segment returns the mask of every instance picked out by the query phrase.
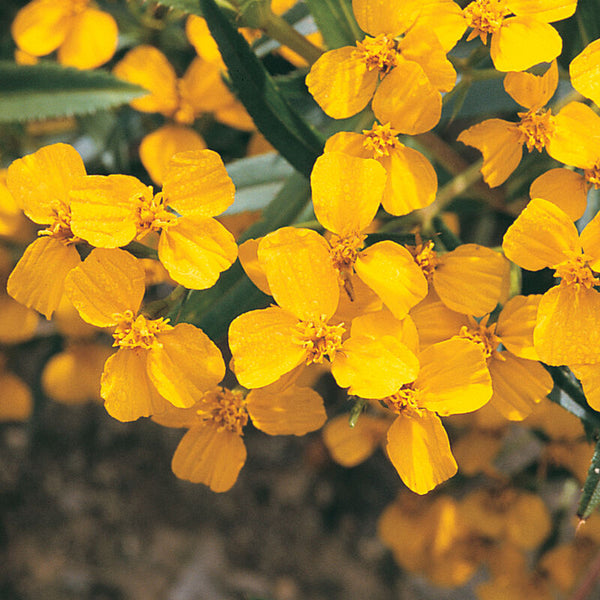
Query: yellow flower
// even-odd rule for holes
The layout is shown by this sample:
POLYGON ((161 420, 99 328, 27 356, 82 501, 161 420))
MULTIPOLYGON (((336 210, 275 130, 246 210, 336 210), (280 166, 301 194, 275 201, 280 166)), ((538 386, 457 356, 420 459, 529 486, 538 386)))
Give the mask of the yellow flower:
POLYGON ((225 372, 225 366, 219 350, 202 331, 189 324, 170 325, 164 318, 151 319, 138 312, 145 290, 143 268, 133 256, 123 250, 98 248, 92 251, 83 263, 69 274, 66 283, 67 294, 85 321, 99 327, 114 327, 114 344, 119 350, 106 361, 101 382, 101 393, 107 411, 117 420, 128 421, 162 412, 167 406, 167 402, 179 407, 191 407, 200 393, 217 386, 225 372))
POLYGON ((533 344, 533 335, 540 296, 516 296, 506 303, 494 323, 489 323, 489 314, 477 322, 472 316, 451 311, 437 298, 431 297, 421 303, 411 313, 417 327, 422 348, 455 336, 467 339, 478 345, 484 355, 492 381, 493 393, 490 403, 508 420, 521 420, 530 414, 535 404, 539 402, 552 390, 553 383, 549 373, 537 362, 537 356, 533 344))
POLYGON ((420 26, 417 19, 420 7, 418 2, 370 2, 366 0, 353 0, 353 10, 359 25, 369 35, 355 47, 347 46, 327 52, 316 61, 306 79, 309 90, 317 102, 328 115, 337 119, 349 117, 359 112, 373 99, 372 108, 378 120, 404 133, 415 134, 430 130, 438 123, 441 112, 441 91, 449 91, 454 86, 456 74, 436 34, 426 26, 420 26))
POLYGON ((152 232, 159 232, 158 255, 161 262, 175 281, 188 288, 205 290, 216 282, 221 272, 229 268, 237 257, 237 247, 232 235, 212 217, 224 211, 234 200, 234 187, 218 154, 209 150, 180 152, 171 159, 162 192, 154 195, 151 188, 130 175, 89 176, 81 179, 71 193, 71 225, 74 231, 96 247, 113 248, 125 245, 135 239, 142 239, 152 232))
POLYGON ((598 84, 600 73, 600 40, 594 40, 587 45, 585 49, 572 60, 569 66, 569 70, 572 86, 579 92, 586 97, 591 99, 597 106, 600 106, 600 88, 598 84))
POLYGON ((490 119, 471 127, 460 134, 457 140, 481 150, 483 156, 482 176, 491 188, 501 185, 519 165, 522 157, 522 147, 526 146, 529 153, 534 149, 540 152, 548 147, 557 127, 550 110, 543 108, 554 94, 558 83, 558 71, 555 60, 542 77, 524 72, 510 72, 504 78, 505 89, 517 103, 528 110, 517 114, 521 118, 517 124, 499 119, 490 119))
POLYGON ((359 394, 366 387, 374 386, 384 395, 411 379, 415 375, 416 360, 406 345, 389 336, 380 340, 363 336, 347 338, 347 326, 332 320, 338 305, 339 294, 338 275, 331 261, 329 245, 322 236, 311 230, 287 227, 268 234, 258 244, 258 261, 268 283, 270 292, 279 305, 242 314, 232 322, 229 331, 229 343, 233 357, 233 367, 240 383, 247 388, 258 388, 271 384, 300 365, 323 363, 326 357, 331 361, 334 376, 341 387, 350 387, 350 393, 359 394), (376 378, 376 373, 383 370, 387 378, 376 378))
POLYGON ((325 148, 325 152, 341 152, 360 158, 374 158, 386 169, 387 179, 383 196, 382 205, 387 212, 394 215, 405 215, 417 209, 426 207, 434 201, 437 190, 437 176, 430 162, 419 152, 402 144, 397 137, 399 131, 392 129, 389 123, 382 125, 375 123, 370 130, 363 130, 362 134, 350 132, 339 132, 328 139, 325 148))
POLYGON ((438 254, 434 249, 434 241, 422 242, 418 236, 416 246, 406 246, 428 281, 442 301, 451 310, 480 317, 493 311, 498 302, 504 301, 508 297, 509 274, 509 264, 501 254, 489 248, 475 244, 464 244, 445 254, 438 254))
POLYGON ((214 387, 201 394, 193 406, 185 409, 169 406, 166 411, 153 417, 154 422, 170 427, 183 427, 188 429, 178 446, 172 459, 172 469, 177 477, 197 483, 203 483, 216 492, 225 492, 233 486, 246 459, 246 449, 242 439, 243 431, 250 417, 257 428, 271 435, 301 435, 319 428, 326 419, 322 398, 312 389, 299 387, 287 381, 284 385, 276 384, 250 392, 245 398, 242 390, 231 390, 221 387, 214 387))
POLYGON ((504 236, 503 249, 508 258, 523 268, 534 271, 549 267, 555 270, 555 277, 560 278, 560 283, 545 293, 540 301, 534 333, 534 345, 540 360, 551 365, 600 363, 600 329, 597 324, 600 311, 600 295, 594 288, 600 281, 594 276, 593 271, 600 272, 600 217, 596 217, 586 226, 580 237, 574 224, 562 210, 552 203, 540 198, 534 198, 509 228, 504 236))
POLYGON ((5 367, 6 360, 4 355, 0 354, 0 384, 2 387, 2 396, 0 400, 0 422, 15 421, 26 421, 30 416, 33 409, 33 401, 32 394, 28 386, 16 375, 7 371, 5 367))
POLYGON ((12 36, 21 50, 35 57, 46 55, 58 49, 58 59, 61 64, 86 69, 98 67, 111 59, 117 47, 118 35, 117 24, 110 14, 93 8, 88 0, 34 0, 19 10, 11 27, 12 36))
POLYGON ((379 206, 386 183, 385 169, 373 159, 358 158, 339 152, 328 152, 319 157, 315 163, 311 176, 312 195, 315 214, 320 223, 332 234, 329 240, 332 263, 338 272, 349 297, 353 299, 353 280, 356 276, 377 294, 397 318, 401 318, 427 294, 427 282, 408 251, 400 245, 390 241, 379 242, 364 249, 365 231, 371 223, 379 206))
POLYGON ((495 68, 499 71, 523 71, 541 62, 550 62, 562 52, 562 41, 560 35, 549 23, 568 18, 574 14, 578 0, 559 1, 555 0, 545 0, 534 2, 527 0, 474 0, 463 10, 466 26, 472 28, 467 41, 479 36, 484 44, 491 35, 490 52, 495 68))
POLYGON ((74 245, 81 240, 70 228, 71 213, 69 193, 76 182, 86 174, 83 162, 74 148, 65 144, 56 144, 42 148, 33 154, 16 160, 10 165, 7 175, 7 185, 12 195, 29 218, 36 223, 48 226, 39 233, 40 237, 29 245, 8 279, 7 292, 17 301, 42 313, 49 319, 59 303, 63 292, 64 280, 68 272, 82 261, 74 245))
POLYGON ((154 181, 159 184, 163 183, 168 162, 174 153, 191 150, 200 150, 206 147, 205 142, 191 126, 199 115, 212 112, 218 121, 237 128, 252 130, 254 126, 248 115, 223 82, 219 65, 198 57, 193 60, 182 79, 178 79, 175 70, 161 51, 151 46, 143 45, 130 50, 114 69, 115 76, 139 85, 149 90, 150 94, 131 101, 131 107, 143 112, 159 112, 171 121, 143 138, 140 147, 140 158, 154 181))

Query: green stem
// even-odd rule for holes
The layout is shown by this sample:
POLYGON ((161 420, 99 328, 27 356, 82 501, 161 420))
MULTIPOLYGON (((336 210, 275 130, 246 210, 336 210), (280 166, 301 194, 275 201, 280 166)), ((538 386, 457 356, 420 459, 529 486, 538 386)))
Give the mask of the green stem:
POLYGON ((188 290, 183 285, 178 285, 167 297, 150 303, 144 308, 144 313, 152 318, 156 318, 163 314, 173 310, 173 309, 184 297, 188 290))
POLYGON ((261 27, 266 35, 292 50, 301 56, 310 65, 314 64, 319 57, 323 54, 323 50, 314 45, 304 36, 297 31, 280 16, 271 13, 261 27))
POLYGON ((343 0, 340 2, 340 6, 346 18, 347 22, 350 27, 353 34, 356 40, 360 40, 364 39, 364 34, 358 25, 354 16, 353 12, 350 7, 350 4, 345 2, 343 0))

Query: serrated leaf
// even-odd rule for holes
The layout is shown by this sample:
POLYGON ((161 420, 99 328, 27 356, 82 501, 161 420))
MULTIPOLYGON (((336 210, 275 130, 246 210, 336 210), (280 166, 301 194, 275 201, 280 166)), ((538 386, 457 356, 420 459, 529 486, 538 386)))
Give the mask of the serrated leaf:
POLYGON ((355 41, 364 37, 354 17, 351 0, 306 0, 310 11, 321 33, 328 48, 333 49, 349 45, 354 45, 355 41))
POLYGON ((34 65, 19 65, 6 61, 0 61, 0 121, 5 122, 15 121, 19 122, 85 114, 127 103, 131 100, 148 93, 142 87, 121 80, 106 71, 86 71, 51 63, 42 63, 34 65))
POLYGON ((239 98, 263 135, 280 154, 299 171, 308 177, 315 160, 323 151, 324 141, 318 133, 295 112, 287 102, 274 81, 250 48, 245 40, 229 22, 225 15, 221 12, 214 0, 199 0, 205 18, 212 35, 218 44, 223 59, 228 69, 229 76, 239 98))
POLYGON ((580 519, 585 520, 590 516, 600 503, 600 441, 596 445, 593 457, 589 468, 587 477, 577 511, 577 515, 580 519))
MULTIPOLYGON (((234 265, 222 275, 216 285, 207 290, 191 292, 177 317, 178 320, 195 324, 214 340, 220 339, 225 335, 232 320, 244 312, 269 305, 270 298, 258 290, 245 274, 237 260, 234 265)), ((247 239, 260 237, 279 227, 293 223, 302 212, 307 204, 310 196, 310 185, 308 179, 295 172, 287 181, 277 196, 265 210, 262 219, 250 227, 237 242, 241 243, 247 239)), ((177 315, 170 315, 173 319, 177 315)))

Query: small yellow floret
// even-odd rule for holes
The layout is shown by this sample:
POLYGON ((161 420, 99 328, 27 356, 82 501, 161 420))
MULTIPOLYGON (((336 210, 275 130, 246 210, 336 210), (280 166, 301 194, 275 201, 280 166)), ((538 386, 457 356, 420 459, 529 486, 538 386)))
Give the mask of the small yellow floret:
POLYGON ((530 153, 534 148, 541 152, 549 142, 554 132, 555 127, 554 118, 549 109, 543 109, 533 110, 523 113, 517 113, 522 120, 517 126, 521 134, 521 143, 525 144, 530 153))
POLYGON ((419 408, 418 399, 419 393, 413 382, 404 385, 394 394, 384 399, 383 402, 394 412, 398 414, 405 414, 409 413, 416 414, 420 414, 424 409, 419 408))
POLYGON ((351 270, 357 259, 359 252, 364 246, 364 241, 367 237, 359 233, 352 233, 345 236, 332 235, 329 241, 331 246, 331 256, 334 267, 339 271, 344 271, 351 270))
POLYGON ((363 147, 367 150, 372 152, 375 159, 390 155, 390 151, 395 148, 399 148, 401 144, 397 138, 400 131, 391 128, 390 122, 383 125, 375 123, 371 130, 363 130, 362 132, 365 136, 363 143, 363 147))
POLYGON ((322 363, 326 355, 331 361, 342 344, 342 338, 345 332, 345 328, 343 324, 335 325, 327 325, 323 320, 318 322, 306 321, 299 321, 296 327, 297 337, 293 340, 303 347, 307 352, 306 364, 317 363, 322 363))
POLYGON ((469 321, 469 325, 462 326, 458 335, 475 343, 479 344, 482 348, 486 360, 489 360, 494 355, 498 358, 502 358, 497 349, 502 340, 495 333, 497 323, 487 326, 489 315, 482 319, 479 323, 471 316, 468 317, 469 321))
POLYGON ((240 391, 234 391, 221 387, 214 388, 214 390, 204 393, 199 404, 203 407, 198 409, 197 413, 203 421, 212 423, 217 426, 218 431, 222 431, 226 430, 242 436, 243 428, 248 422, 248 415, 245 403, 244 394, 240 391))
POLYGON ((376 69, 383 75, 388 73, 396 64, 396 60, 399 53, 396 41, 383 33, 375 37, 368 36, 361 42, 356 42, 356 49, 354 52, 354 56, 364 61, 369 71, 376 69))
POLYGON ((406 246, 412 255, 415 261, 422 271, 428 282, 429 280, 430 282, 439 263, 436 252, 434 249, 434 242, 431 240, 425 243, 420 243, 420 237, 417 237, 417 244, 414 246, 406 246))
POLYGON ((505 7, 505 0, 474 0, 462 11, 469 27, 473 28, 466 41, 469 41, 479 36, 484 44, 486 43, 488 34, 492 34, 499 30, 504 19, 511 11, 505 7))
POLYGON ((588 289, 600 284, 600 280, 593 275, 588 263, 591 258, 584 254, 580 254, 561 263, 555 267, 555 276, 561 279, 560 286, 569 286, 574 285, 578 287, 582 286, 588 289))
POLYGON ((136 237, 138 239, 142 238, 152 231, 160 231, 166 228, 177 220, 176 215, 167 210, 167 206, 163 194, 159 193, 153 196, 151 193, 139 196, 135 200, 139 203, 136 210, 137 228, 138 233, 136 237))
POLYGON ((168 323, 168 319, 161 318, 153 320, 147 318, 142 315, 135 316, 132 310, 128 310, 114 316, 117 323, 113 336, 115 341, 113 346, 128 348, 140 348, 148 350, 162 346, 156 336, 160 333, 173 328, 168 323))
POLYGON ((590 186, 594 186, 595 189, 600 189, 600 160, 590 169, 584 169, 584 176, 586 181, 590 186))
POLYGON ((51 210, 53 214, 53 220, 46 229, 40 231, 39 236, 49 236, 54 238, 66 245, 69 245, 81 241, 79 238, 72 233, 70 224, 71 220, 71 213, 70 208, 67 204, 60 200, 54 200, 51 205, 51 210))

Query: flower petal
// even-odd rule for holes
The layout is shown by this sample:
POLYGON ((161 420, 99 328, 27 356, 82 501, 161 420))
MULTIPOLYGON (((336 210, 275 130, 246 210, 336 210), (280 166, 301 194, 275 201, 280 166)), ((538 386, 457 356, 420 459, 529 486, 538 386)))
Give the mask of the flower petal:
POLYGON ((206 145, 201 136, 189 127, 175 124, 167 124, 145 136, 141 141, 139 149, 140 160, 154 182, 160 185, 164 183, 167 167, 174 154, 187 151, 196 151, 205 149, 206 145))
POLYGON ((405 0, 401 3, 392 4, 387 0, 352 0, 352 6, 355 17, 361 29, 367 33, 374 36, 381 34, 392 34, 392 38, 404 32, 414 23, 419 13, 420 7, 420 1, 414 0, 405 0))
POLYGON ((116 51, 118 39, 118 28, 115 20, 109 13, 89 8, 85 10, 72 19, 72 25, 58 51, 58 60, 61 64, 82 69, 93 69, 102 65, 110 60, 116 51))
POLYGON ((556 29, 544 22, 528 16, 521 17, 512 17, 504 20, 499 30, 492 35, 490 50, 491 57, 496 69, 503 72, 514 71, 523 71, 539 63, 550 62, 562 52, 562 40, 556 29))
POLYGON ((352 322, 351 331, 351 336, 356 337, 365 336, 374 339, 379 339, 385 336, 391 336, 395 338, 400 342, 407 345, 410 350, 416 354, 419 348, 419 334, 412 318, 408 316, 400 320, 395 318, 390 311, 386 309, 376 311, 364 314, 355 318, 352 322))
POLYGON ((2 390, 3 396, 2 402, 0 402, 0 422, 15 421, 24 421, 30 418, 33 408, 33 400, 31 392, 28 386, 17 376, 7 372, 0 373, 0 384, 2 390))
POLYGON ((504 236, 503 249, 506 257, 525 269, 534 271, 557 265, 581 249, 577 230, 574 224, 562 210, 552 203, 540 198, 535 198, 527 206, 508 229, 504 236))
POLYGON ((33 338, 39 322, 39 316, 36 312, 17 302, 5 294, 0 295, 0 343, 7 344, 13 344, 33 338))
POLYGON ((356 273, 382 300, 396 318, 402 319, 411 308, 426 296, 428 287, 427 282, 420 268, 416 265, 410 252, 403 247, 391 241, 385 241, 374 244, 360 253, 355 264, 356 273))
POLYGON ((574 14, 577 6, 577 0, 507 0, 506 5, 512 12, 519 16, 529 15, 541 21, 548 23, 568 18, 574 14))
POLYGON ((251 239, 244 241, 238 248, 238 257, 244 271, 254 285, 266 295, 271 296, 271 291, 266 276, 259 263, 257 252, 259 243, 261 239, 251 239))
POLYGON ((600 216, 597 214, 585 227, 580 236, 581 245, 585 254, 588 259, 588 264, 593 271, 600 272, 600 216))
POLYGON ((294 316, 278 307, 271 307, 266 309, 252 311, 245 313, 234 319, 229 328, 229 344, 233 357, 235 373, 240 384, 248 388, 258 388, 271 384, 303 362, 306 357, 306 352, 302 345, 294 341, 298 319, 294 316))
POLYGON ((189 430, 182 439, 175 452, 172 462, 172 468, 175 475, 180 478, 196 483, 202 483, 208 486, 213 492, 226 492, 235 484, 239 473, 245 462, 247 454, 243 439, 237 434, 226 430, 218 431, 215 427, 205 426, 198 426, 189 430))
POLYGON ((329 245, 322 236, 312 230, 289 227, 284 227, 269 234, 262 239, 258 248, 258 256, 260 264, 266 275, 274 298, 281 307, 293 314, 299 319, 306 321, 328 321, 335 312, 339 301, 338 276, 330 258, 329 245))
POLYGON ((338 152, 328 152, 317 158, 312 171, 311 178, 312 195, 315 214, 320 223, 328 230, 341 236, 362 232, 371 224, 381 201, 387 178, 385 170, 376 160, 359 158, 338 152))
POLYGON ((405 485, 415 493, 423 495, 453 476, 457 471, 457 465, 451 452, 447 435, 439 418, 428 410, 419 415, 400 416, 394 421, 387 433, 387 444, 386 449, 389 457, 405 485))
POLYGON ((591 99, 596 105, 600 106, 600 40, 594 40, 586 46, 586 48, 572 60, 569 66, 569 70, 572 86, 580 93, 586 97, 591 99))
POLYGON ((221 273, 229 268, 237 258, 237 246, 232 234, 222 225, 214 219, 194 216, 180 217, 176 223, 170 226, 161 233, 158 247, 158 255, 161 262, 175 281, 189 289, 206 289, 215 284, 221 273))
POLYGON ((105 327, 117 324, 116 313, 123 313, 128 310, 136 312, 141 304, 145 290, 145 274, 141 263, 133 256, 127 252, 119 249, 94 249, 78 267, 70 272, 65 283, 65 290, 67 295, 85 321, 99 327, 105 327))
POLYGON ((7 293, 20 303, 41 313, 49 319, 58 306, 63 293, 66 277, 69 272, 80 264, 81 260, 77 251, 73 245, 66 246, 54 238, 50 237, 40 237, 28 246, 9 277, 7 284, 7 293))
POLYGON ((375 91, 378 78, 378 70, 369 70, 361 58, 355 56, 355 47, 346 46, 325 53, 314 63, 306 78, 306 84, 312 96, 327 115, 336 119, 347 118, 361 111, 369 102, 375 91))
POLYGON ((504 87, 507 93, 519 104, 527 109, 538 108, 545 106, 555 93, 558 83, 558 70, 556 61, 554 60, 544 74, 541 76, 526 72, 508 72, 504 79, 504 87))
POLYGON ((415 386, 419 391, 419 406, 436 412, 442 416, 472 412, 485 405, 492 395, 492 387, 488 369, 480 348, 468 340, 460 338, 454 338, 430 346, 420 353, 419 358, 421 369, 415 386))
POLYGON ((440 298, 451 310, 480 317, 493 311, 498 302, 503 302, 508 295, 509 277, 509 263, 500 253, 488 248, 475 244, 463 244, 452 251, 440 257, 440 262, 433 273, 433 285, 440 298))
POLYGON ((588 188, 584 177, 577 172, 564 168, 554 168, 544 173, 536 178, 531 185, 530 190, 530 198, 542 198, 555 204, 560 208, 574 221, 580 218, 583 214, 587 205, 587 200, 588 188))
POLYGON ((372 105, 373 111, 378 120, 383 123, 389 122, 393 128, 403 133, 413 135, 426 132, 436 126, 440 119, 442 102, 440 92, 433 86, 422 67, 416 62, 399 58, 397 64, 389 74, 384 77, 375 94, 372 105))
POLYGON ((263 388, 252 390, 246 398, 246 407, 255 427, 270 435, 295 435, 300 436, 320 428, 325 422, 327 417, 321 396, 311 389, 288 384, 283 390, 277 381, 275 383, 263 388))
POLYGON ((467 129, 460 134, 457 139, 467 145, 476 147, 483 154, 483 164, 481 172, 486 183, 491 187, 496 187, 502 184, 513 172, 518 166, 522 157, 522 147, 521 134, 515 123, 508 122, 500 119, 488 119, 467 129))
POLYGON ((576 286, 559 285, 552 288, 542 296, 538 309, 537 324, 534 330, 534 344, 540 360, 547 364, 557 366, 571 364, 587 364, 600 362, 600 329, 598 325, 598 316, 600 312, 600 293, 595 290, 576 286))
POLYGON ((533 344, 533 331, 536 324, 539 302, 543 296, 539 295, 515 296, 505 304, 498 317, 496 334, 502 338, 502 344, 513 354, 523 359, 539 360, 533 344))

